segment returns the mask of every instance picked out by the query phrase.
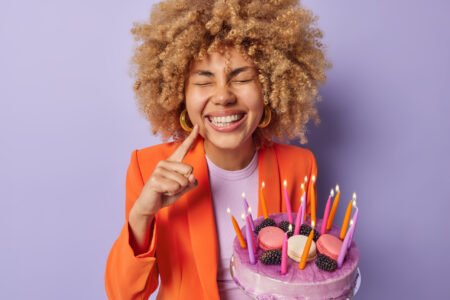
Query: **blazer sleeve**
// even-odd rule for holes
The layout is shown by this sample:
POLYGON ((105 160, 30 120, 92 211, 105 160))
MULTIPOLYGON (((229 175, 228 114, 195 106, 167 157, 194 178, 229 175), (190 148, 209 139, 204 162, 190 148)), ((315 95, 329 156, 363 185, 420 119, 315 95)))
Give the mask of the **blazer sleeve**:
POLYGON ((120 299, 148 299, 149 295, 158 287, 158 273, 155 255, 156 245, 156 230, 158 222, 157 215, 155 216, 150 233, 150 246, 147 252, 136 256, 133 249, 130 244, 130 236, 128 220, 129 213, 140 193, 144 185, 144 181, 139 167, 138 158, 138 150, 135 150, 132 154, 126 177, 126 191, 125 222, 119 236, 113 245, 108 257, 106 265, 105 278, 105 287, 108 298, 113 300, 120 299))

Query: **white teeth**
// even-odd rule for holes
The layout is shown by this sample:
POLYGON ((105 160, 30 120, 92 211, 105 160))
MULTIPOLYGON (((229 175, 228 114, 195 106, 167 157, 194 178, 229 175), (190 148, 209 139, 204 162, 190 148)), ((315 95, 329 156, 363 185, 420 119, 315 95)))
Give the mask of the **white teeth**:
POLYGON ((210 117, 210 121, 216 126, 221 127, 230 125, 231 122, 237 121, 239 117, 238 116, 237 114, 233 115, 218 117, 210 117))

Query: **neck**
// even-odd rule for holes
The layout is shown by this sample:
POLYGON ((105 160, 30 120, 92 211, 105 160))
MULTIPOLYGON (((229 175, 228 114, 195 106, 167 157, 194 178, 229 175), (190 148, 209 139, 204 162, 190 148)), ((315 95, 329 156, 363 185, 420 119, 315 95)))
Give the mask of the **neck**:
POLYGON ((252 139, 235 149, 228 149, 220 148, 205 139, 204 142, 204 146, 205 152, 208 157, 214 164, 220 168, 231 171, 240 170, 246 167, 251 161, 253 157, 256 150, 256 146, 254 144, 252 139))

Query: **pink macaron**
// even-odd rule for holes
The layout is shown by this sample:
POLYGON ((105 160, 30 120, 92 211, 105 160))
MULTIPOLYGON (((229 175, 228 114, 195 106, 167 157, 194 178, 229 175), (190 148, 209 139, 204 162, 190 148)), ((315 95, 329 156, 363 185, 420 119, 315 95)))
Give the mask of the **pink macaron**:
POLYGON ((258 235, 258 244, 260 248, 266 251, 267 250, 281 249, 283 243, 285 232, 281 229, 277 227, 273 226, 268 226, 261 229, 258 235))
POLYGON ((334 260, 337 260, 342 246, 342 241, 338 238, 330 234, 324 234, 319 237, 319 238, 316 243, 317 251, 318 249, 319 253, 323 254, 329 257, 334 260))

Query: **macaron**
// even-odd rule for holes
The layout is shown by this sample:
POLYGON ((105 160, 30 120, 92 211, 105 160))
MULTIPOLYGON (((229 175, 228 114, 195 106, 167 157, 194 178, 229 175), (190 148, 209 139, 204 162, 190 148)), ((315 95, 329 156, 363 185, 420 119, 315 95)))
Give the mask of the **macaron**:
POLYGON ((258 238, 258 243, 259 247, 265 251, 268 250, 281 249, 283 244, 284 236, 285 234, 283 230, 277 227, 273 226, 268 226, 263 228, 259 231, 258 238))
POLYGON ((334 260, 337 260, 342 246, 342 242, 339 238, 334 236, 330 234, 322 234, 317 241, 317 249, 320 253, 325 255, 334 260))
MULTIPOLYGON (((303 252, 305 246, 307 241, 308 237, 303 235, 294 235, 288 239, 288 256, 295 261, 300 262, 303 252)), ((308 255, 307 261, 310 261, 316 258, 316 246, 314 241, 312 241, 310 249, 308 255)))

